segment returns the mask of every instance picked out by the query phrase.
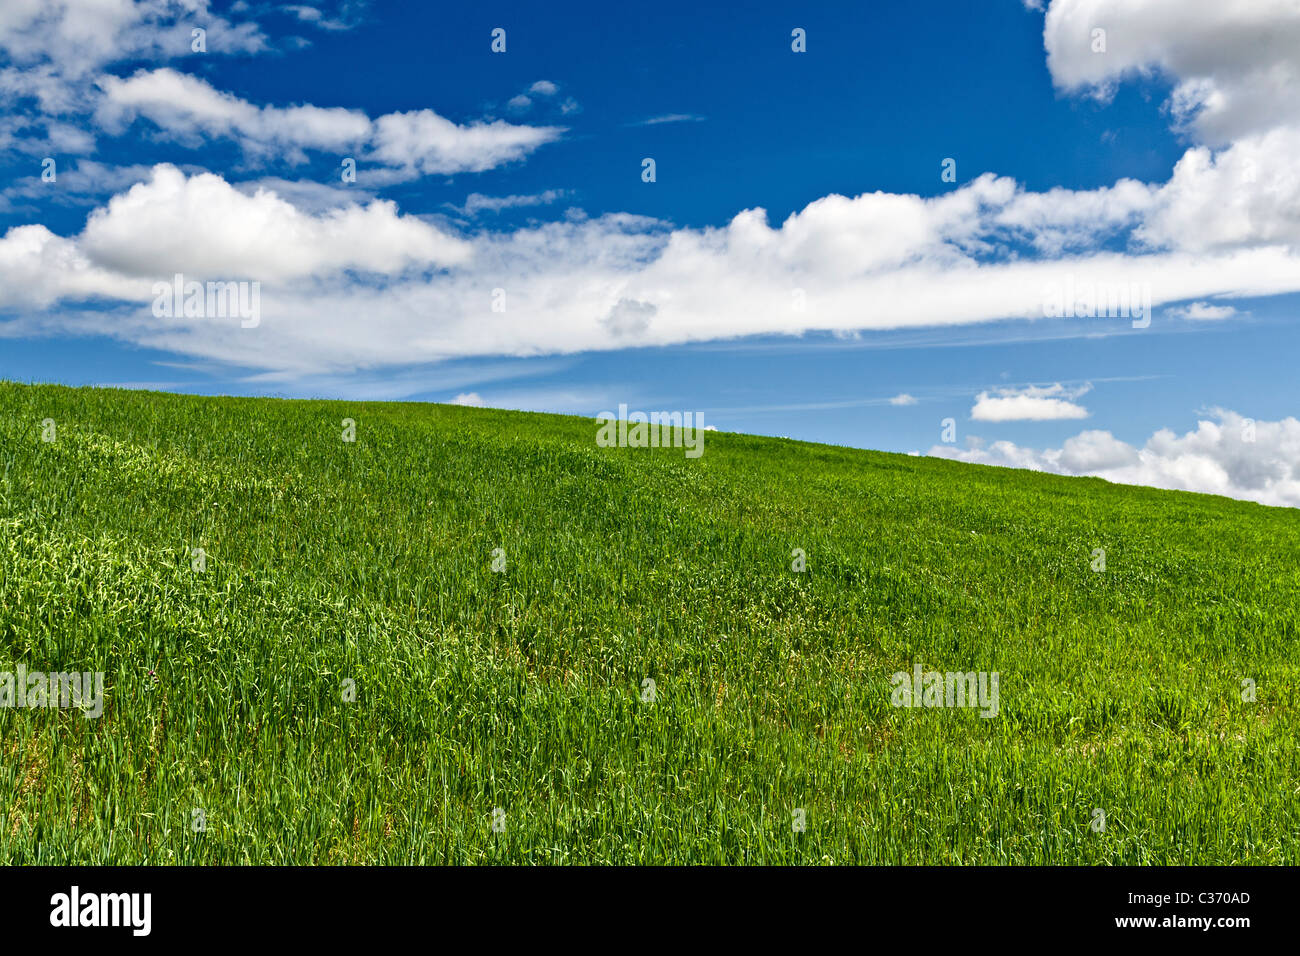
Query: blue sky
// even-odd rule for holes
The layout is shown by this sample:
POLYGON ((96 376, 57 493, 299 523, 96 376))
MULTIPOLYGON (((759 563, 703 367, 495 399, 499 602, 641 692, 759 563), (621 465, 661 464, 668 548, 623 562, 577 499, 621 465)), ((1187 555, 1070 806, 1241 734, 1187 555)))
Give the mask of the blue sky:
POLYGON ((1300 8, 1286 0, 1235 13, 1216 3, 1128 0, 906 4, 750 4, 742 11, 671 2, 650 5, 325 3, 316 6, 153 0, 96 9, 88 0, 16 1, 0 22, 0 378, 140 386, 183 392, 450 401, 591 415, 612 408, 696 410, 717 428, 1009 464, 1300 505, 1300 423, 1295 422, 1300 193, 1293 171, 1300 118, 1277 84, 1300 73, 1300 8), (152 284, 178 272, 193 280, 260 282, 259 323, 154 315, 152 284), (1147 291, 1152 314, 1065 318, 1044 314, 1045 289, 1072 282, 1147 291), (343 159, 356 160, 356 182, 342 182, 343 159), (506 30, 505 52, 492 52, 493 29, 506 30), (940 440, 945 418, 955 420, 956 442, 940 440), (806 51, 792 50, 793 29, 806 31, 806 51), (655 160, 655 181, 642 181, 644 158, 655 160))

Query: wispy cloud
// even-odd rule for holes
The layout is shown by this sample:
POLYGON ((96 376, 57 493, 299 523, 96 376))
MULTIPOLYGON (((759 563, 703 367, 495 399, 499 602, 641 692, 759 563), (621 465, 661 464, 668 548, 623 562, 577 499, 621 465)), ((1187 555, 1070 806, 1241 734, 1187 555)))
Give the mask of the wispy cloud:
POLYGON ((537 194, 517 195, 494 197, 472 192, 461 207, 450 204, 446 206, 465 216, 475 216, 481 212, 491 212, 498 213, 507 209, 548 205, 562 199, 568 194, 566 190, 552 189, 537 194))
POLYGON ((701 122, 705 120, 704 116, 685 113, 670 113, 626 124, 630 126, 649 126, 672 123, 691 122, 701 122))
POLYGON ((281 10, 295 17, 300 21, 330 32, 337 32, 349 30, 357 26, 361 19, 360 15, 366 4, 345 0, 336 16, 329 16, 318 7, 307 5, 282 5, 281 10))
POLYGON ((722 414, 821 411, 826 411, 855 408, 910 405, 916 403, 916 399, 907 394, 891 397, 867 397, 847 399, 732 407, 709 409, 722 414))

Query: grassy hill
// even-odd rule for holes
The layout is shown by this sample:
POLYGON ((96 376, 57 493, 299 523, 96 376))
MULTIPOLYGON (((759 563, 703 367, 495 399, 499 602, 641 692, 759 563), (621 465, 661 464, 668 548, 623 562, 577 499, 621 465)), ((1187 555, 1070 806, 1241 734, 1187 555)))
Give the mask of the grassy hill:
POLYGON ((1219 498, 710 431, 698 460, 677 449, 597 448, 589 419, 431 405, 211 398, 0 383, 0 670, 104 671, 104 715, 91 720, 75 710, 0 708, 0 863, 690 862, 815 863, 1296 863, 1300 824, 1300 513, 1219 498), (925 670, 999 673, 999 709, 893 707, 892 673, 925 670), (355 442, 343 441, 343 418, 355 420, 355 442))

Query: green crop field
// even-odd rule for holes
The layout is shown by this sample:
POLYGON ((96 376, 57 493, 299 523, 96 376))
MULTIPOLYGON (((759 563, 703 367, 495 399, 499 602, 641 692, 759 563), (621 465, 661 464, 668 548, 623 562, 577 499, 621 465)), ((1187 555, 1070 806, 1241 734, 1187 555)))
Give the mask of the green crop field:
POLYGON ((103 672, 102 715, 68 707, 0 706, 0 863, 1033 863, 1294 863, 1300 858, 1300 513, 1235 500, 711 431, 697 460, 674 448, 598 448, 592 420, 436 405, 240 399, 0 384, 0 672, 103 672), (996 707, 896 706, 893 674, 920 670, 998 675, 996 707))

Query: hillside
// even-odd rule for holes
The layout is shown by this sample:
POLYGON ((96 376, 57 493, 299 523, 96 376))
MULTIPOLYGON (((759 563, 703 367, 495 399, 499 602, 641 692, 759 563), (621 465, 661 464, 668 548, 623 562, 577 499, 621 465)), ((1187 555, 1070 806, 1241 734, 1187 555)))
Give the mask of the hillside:
POLYGON ((0 671, 104 671, 103 716, 91 720, 74 709, 0 708, 0 863, 748 862, 761 863, 1297 863, 1300 777, 1300 513, 1219 498, 710 431, 698 460, 671 449, 597 448, 592 420, 437 405, 197 398, 154 393, 0 384, 0 671), (999 674, 997 708, 893 707, 891 674, 924 670, 999 674), (343 441, 343 419, 355 420, 355 442, 343 441))

